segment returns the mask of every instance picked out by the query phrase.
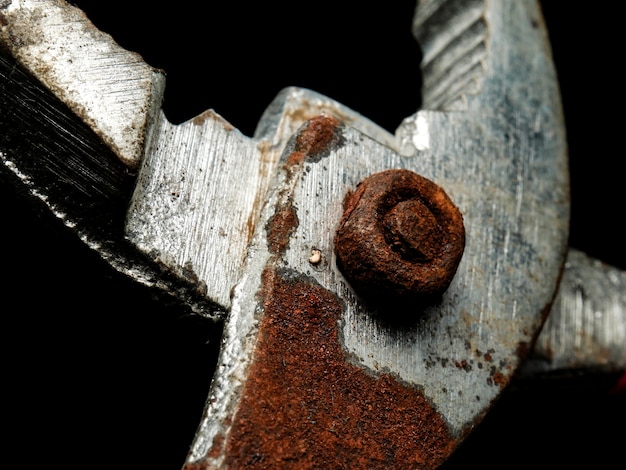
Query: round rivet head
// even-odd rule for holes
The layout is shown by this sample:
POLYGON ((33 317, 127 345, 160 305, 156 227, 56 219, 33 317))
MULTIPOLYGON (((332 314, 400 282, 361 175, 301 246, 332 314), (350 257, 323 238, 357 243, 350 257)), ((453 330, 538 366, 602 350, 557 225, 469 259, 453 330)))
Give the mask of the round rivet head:
POLYGON ((344 213, 335 236, 335 251, 338 267, 356 292, 364 299, 385 300, 430 299, 440 296, 449 286, 458 268, 465 246, 465 232, 462 214, 443 189, 430 180, 410 171, 402 169, 393 169, 374 174, 361 182, 353 193, 348 194, 344 202, 344 213))

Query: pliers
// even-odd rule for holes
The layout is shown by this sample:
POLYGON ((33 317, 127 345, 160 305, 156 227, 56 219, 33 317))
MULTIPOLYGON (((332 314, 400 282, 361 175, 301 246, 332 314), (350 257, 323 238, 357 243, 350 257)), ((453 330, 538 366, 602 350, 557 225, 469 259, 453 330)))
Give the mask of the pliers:
MULTIPOLYGON (((53 116, 38 112, 41 119, 19 129, 6 126, 2 155, 7 173, 45 203, 88 244, 120 271, 189 307, 194 313, 226 323, 223 344, 206 411, 187 460, 187 467, 236 466, 246 458, 248 465, 290 461, 320 463, 304 434, 297 443, 288 432, 322 432, 335 457, 338 446, 358 453, 365 467, 390 464, 431 467, 440 465, 479 421, 524 362, 552 305, 563 272, 595 273, 592 262, 574 252, 566 266, 569 204, 564 132, 558 92, 540 16, 534 2, 514 4, 470 2, 460 8, 458 2, 421 2, 416 10, 415 33, 424 51, 424 109, 407 118, 393 135, 334 100, 305 89, 286 88, 267 109, 253 138, 248 138, 211 110, 180 126, 171 125, 157 107, 165 84, 162 74, 101 36, 76 10, 61 2, 25 2, 3 5, 3 45, 71 109, 53 116), (468 236, 463 257, 451 285, 436 304, 408 312, 417 318, 408 323, 380 322, 336 265, 332 236, 341 217, 345 195, 355 190, 367 176, 391 168, 412 169, 442 185, 462 211, 468 236), (326 373, 335 378, 319 397, 305 380, 310 400, 301 400, 302 427, 287 426, 284 440, 264 440, 248 427, 264 414, 244 400, 250 390, 271 390, 275 401, 257 396, 272 411, 294 407, 278 391, 301 365, 294 341, 291 358, 284 350, 267 372, 254 364, 270 364, 262 338, 287 334, 284 329, 274 333, 265 323, 286 310, 288 292, 299 298, 303 314, 315 316, 320 302, 337 315, 338 331, 328 330, 346 356, 340 365, 329 343, 317 342, 326 373), (436 426, 401 449, 397 443, 376 453, 365 453, 381 435, 390 441, 389 427, 370 428, 374 421, 339 412, 328 403, 346 403, 347 389, 333 390, 348 369, 351 385, 364 387, 371 373, 374 392, 399 399, 395 390, 410 394, 413 420, 423 411, 436 426), (94 47, 106 52, 91 75, 83 75, 77 49, 94 47), (71 36, 69 53, 49 47, 61 34, 50 25, 65 27, 71 36), (95 83, 103 79, 103 92, 85 88, 85 76, 95 83), (50 133, 60 128, 55 140, 40 138, 47 125, 50 133), (37 44, 31 31, 53 34, 37 44), (61 16, 47 24, 39 21, 60 11, 61 16), (511 35, 525 39, 511 49, 511 35), (119 71, 120 75, 101 75, 103 70, 119 71), (417 448, 428 437, 437 442, 417 448), (530 87, 527 77, 538 79, 530 87)), ((34 111, 33 103, 55 103, 53 98, 23 86, 27 78, 10 68, 18 89, 2 124, 34 111)), ((354 399, 354 404, 375 408, 376 401, 354 399)), ((625 351, 616 347, 614 359, 619 364, 625 351)))

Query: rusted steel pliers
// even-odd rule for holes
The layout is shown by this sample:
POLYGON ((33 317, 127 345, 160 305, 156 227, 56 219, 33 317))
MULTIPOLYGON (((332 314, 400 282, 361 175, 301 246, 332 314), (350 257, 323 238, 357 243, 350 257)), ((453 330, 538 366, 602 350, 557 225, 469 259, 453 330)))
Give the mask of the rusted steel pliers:
MULTIPOLYGON (((561 337, 559 327, 538 335, 546 320, 568 326, 571 311, 597 325, 624 320, 624 275, 568 249, 569 203, 565 132, 557 83, 541 15, 536 2, 422 1, 416 6, 413 31, 423 50, 423 109, 406 118, 393 134, 335 100, 304 88, 285 88, 270 105, 250 138, 211 110, 177 126, 169 122, 160 108, 166 77, 94 27, 81 11, 62 1, 0 1, 3 95, 1 157, 6 178, 48 206, 75 233, 120 272, 224 326, 222 345, 206 408, 184 467, 189 468, 285 467, 434 468, 442 464, 483 417, 535 347, 550 353, 548 363, 534 362, 535 368, 572 367, 571 360, 585 364, 584 348, 561 337), (582 285, 588 293, 573 310, 570 299, 579 299, 582 285)), ((624 367, 623 327, 608 340, 608 365, 624 367)))

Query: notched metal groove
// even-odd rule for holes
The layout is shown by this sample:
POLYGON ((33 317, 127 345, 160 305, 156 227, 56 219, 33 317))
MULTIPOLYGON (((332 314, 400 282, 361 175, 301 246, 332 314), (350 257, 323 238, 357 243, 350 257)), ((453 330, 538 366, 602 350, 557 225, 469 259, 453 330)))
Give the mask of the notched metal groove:
POLYGON ((432 110, 458 110, 466 95, 478 93, 486 72, 484 64, 488 52, 486 48, 489 30, 485 14, 486 4, 484 0, 463 1, 459 0, 427 1, 419 2, 413 24, 414 34, 422 49, 423 55, 422 66, 423 82, 422 97, 423 101, 422 108, 432 110))
POLYGON ((483 64, 479 63, 468 63, 460 62, 458 67, 453 71, 454 75, 450 77, 442 78, 442 83, 433 87, 433 94, 429 96, 426 102, 427 109, 434 109, 444 111, 461 111, 466 109, 466 96, 472 94, 479 94, 481 85, 477 77, 482 74, 483 64), (442 86, 444 82, 447 82, 447 87, 442 86))
POLYGON ((427 98, 425 98, 425 106, 429 109, 450 109, 450 104, 469 94, 477 94, 480 90, 481 77, 484 73, 484 59, 487 53, 486 44, 480 40, 472 49, 466 50, 452 61, 447 68, 440 67, 447 64, 434 64, 424 71, 424 76, 430 78, 424 82, 424 90, 427 90, 427 98))
POLYGON ((127 208, 135 183, 136 176, 91 129, 45 86, 13 60, 0 55, 0 128, 4 131, 0 135, 0 171, 8 183, 35 205, 44 204, 49 210, 51 223, 62 222, 84 243, 96 252, 116 270, 150 288, 154 288, 156 294, 171 303, 176 298, 184 308, 204 313, 208 317, 219 318, 224 310, 204 297, 201 287, 192 281, 177 276, 141 253, 124 238, 124 226, 127 208))

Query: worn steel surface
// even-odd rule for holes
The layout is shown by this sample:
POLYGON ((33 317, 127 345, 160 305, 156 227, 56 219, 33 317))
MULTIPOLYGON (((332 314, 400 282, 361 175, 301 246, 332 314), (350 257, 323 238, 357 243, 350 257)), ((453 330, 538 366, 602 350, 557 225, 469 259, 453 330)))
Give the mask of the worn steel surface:
POLYGON ((197 311, 210 312, 219 308, 198 291, 196 284, 189 283, 159 265, 141 252, 124 237, 125 219, 137 177, 86 124, 73 113, 71 109, 10 57, 0 56, 0 179, 31 200, 34 211, 44 211, 64 224, 78 240, 88 246, 120 272, 153 291, 157 296, 179 302, 197 311))
MULTIPOLYGON (((287 273, 281 277, 300 278, 331 293, 342 307, 339 335, 346 359, 379 377, 387 374, 421 393, 447 424, 450 439, 460 439, 479 421, 527 354, 553 301, 566 252, 569 205, 564 134, 559 95, 539 12, 533 2, 511 4, 475 2, 473 8, 456 15, 454 2, 438 4, 439 9, 417 11, 416 30, 433 31, 432 37, 425 36, 425 55, 446 63, 459 36, 489 52, 483 55, 465 51, 478 75, 466 82, 463 70, 452 73, 460 85, 454 93, 455 112, 421 111, 406 120, 398 131, 402 155, 347 127, 336 131, 335 143, 320 151, 298 153, 300 143, 312 131, 305 127, 284 154, 282 166, 260 221, 241 283, 236 288, 214 384, 189 462, 200 462, 209 468, 231 461, 231 439, 235 440, 247 399, 264 401, 261 389, 247 388, 248 380, 254 380, 257 361, 264 353, 264 320, 273 313, 272 281, 262 276, 266 271, 287 273), (343 197, 367 176, 387 168, 410 168, 441 185, 460 208, 466 223, 466 251, 454 281, 439 304, 422 313, 422 321, 400 326, 384 323, 356 296, 336 268, 332 237, 341 216, 343 197), (276 254, 271 227, 283 225, 281 249, 276 254), (313 268, 308 261, 313 249, 321 251, 324 262, 313 268), (441 26, 442 18, 450 22, 439 34, 430 21, 441 26), (527 77, 537 77, 537 83, 531 83, 527 77), (478 81, 480 88, 469 88, 478 81)), ((292 449, 283 457, 301 462, 315 462, 315 440, 291 442, 287 434, 282 444, 292 449)), ((344 431, 343 446, 360 428, 356 425, 344 431)), ((271 458, 269 454, 258 451, 258 463, 271 458)), ((277 409, 289 409, 287 398, 277 409)))
POLYGON ((146 156, 128 212, 126 230, 127 238, 144 253, 174 272, 200 285, 206 296, 226 309, 230 306, 231 289, 240 277, 243 261, 281 151, 286 141, 302 122, 324 111, 334 114, 384 141, 392 141, 388 133, 357 113, 326 97, 306 89, 290 88, 282 91, 269 106, 253 138, 244 135, 211 110, 185 124, 173 125, 161 114, 155 131, 146 149, 146 156))
MULTIPOLYGON (((339 446, 357 453, 364 465, 395 458, 429 467, 438 465, 481 419, 524 360, 551 305, 565 257, 568 221, 567 168, 559 95, 540 13, 535 2, 431 1, 418 3, 414 31, 423 48, 424 110, 406 118, 394 136, 334 100, 304 89, 290 88, 280 94, 264 115, 253 138, 245 136, 211 110, 182 125, 173 125, 153 106, 158 104, 159 74, 97 32, 78 11, 60 1, 43 2, 0 2, 3 46, 90 125, 124 163, 132 167, 138 149, 142 163, 126 224, 127 243, 137 251, 130 260, 145 258, 192 286, 208 303, 180 297, 201 314, 217 319, 230 309, 218 369, 207 408, 187 461, 190 468, 246 459, 294 459, 304 464, 331 457, 339 446), (417 323, 386 323, 354 294, 335 265, 331 238, 341 216, 343 196, 371 173, 393 167, 412 169, 440 184, 460 208, 466 222, 467 249, 456 276, 440 304, 425 309, 417 323), (425 448, 408 449, 405 436, 376 421, 390 396, 406 406, 396 422, 430 440, 425 448), (259 440, 262 449, 252 452, 244 446, 268 422, 261 412, 271 410, 290 424, 280 441, 259 440), (102 70, 100 52, 107 58, 112 77, 136 76, 138 80, 102 82, 82 99, 66 90, 90 86, 93 70, 102 70), (78 36, 54 53, 24 46, 31 43, 57 45, 60 26, 79 17, 78 36), (113 116, 113 128, 93 124, 101 121, 85 113, 92 98, 104 95, 104 121, 113 116), (72 68, 73 46, 87 38, 95 53, 72 68), (127 99, 134 103, 130 135, 127 116, 108 110, 107 98, 119 104, 127 99), (118 129, 138 146, 126 154, 119 154, 118 129), (54 56, 49 68, 31 66, 35 58, 54 56), (411 427, 422 419, 438 424, 430 428, 411 427), (370 446, 391 439, 397 443, 377 450, 370 446), (84 68, 64 85, 60 77, 84 68), (33 41, 38 27, 48 42, 33 41), (340 383, 354 390, 334 395, 340 383), (305 126, 286 148, 286 142, 304 122, 305 126), (265 410, 256 398, 271 397, 265 410), (54 21, 40 21, 61 11, 54 21), (328 447, 316 449, 321 438, 328 447), (34 29, 25 34, 29 20, 34 29)), ((31 167, 21 166, 4 141, 0 153, 4 166, 51 208, 50 188, 31 183, 31 167)), ((623 317, 623 302, 606 306, 614 315, 598 326, 604 332, 623 317)), ((611 361, 624 362, 623 350, 616 346, 619 336, 600 335, 611 344, 611 361)), ((115 266, 138 280, 146 275, 118 258, 115 266)), ((77 209, 70 204, 56 214, 73 227, 77 209)), ((104 244, 92 242, 93 226, 81 237, 99 252, 104 244)), ((159 286, 179 296, 175 283, 168 281, 159 286)), ((572 266, 590 267, 584 260, 571 256, 572 266)), ((585 291, 591 296, 602 296, 600 288, 585 291)), ((384 414, 400 411, 388 406, 384 414)))
POLYGON ((521 376, 526 377, 554 374, 570 375, 582 373, 618 373, 626 369, 626 272, 590 257, 578 250, 569 249, 563 277, 557 297, 535 345, 531 358, 523 367, 521 376))
POLYGON ((160 107, 165 84, 165 75, 146 64, 138 54, 123 49, 107 34, 96 29, 81 10, 62 0, 2 0, 0 4, 0 45, 5 49, 52 91, 102 139, 125 164, 136 168, 142 159, 146 136, 156 113, 160 107))

